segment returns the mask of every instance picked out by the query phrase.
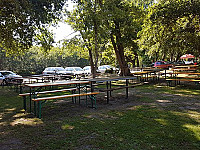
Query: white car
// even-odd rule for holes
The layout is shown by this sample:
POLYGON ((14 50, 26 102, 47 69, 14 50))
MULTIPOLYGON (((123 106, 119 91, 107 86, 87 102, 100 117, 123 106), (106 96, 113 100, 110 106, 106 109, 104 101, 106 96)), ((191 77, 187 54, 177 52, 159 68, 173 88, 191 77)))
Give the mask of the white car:
POLYGON ((84 74, 89 74, 87 75, 91 74, 91 66, 86 66, 82 69, 84 70, 84 74))
POLYGON ((113 69, 114 72, 115 70, 115 72, 119 70, 119 69, 116 68, 110 65, 101 65, 103 66, 99 66, 97 71, 101 73, 105 73, 107 69, 108 70, 113 69))
POLYGON ((84 70, 80 67, 66 67, 65 69, 68 74, 75 75, 84 75, 84 70))
POLYGON ((4 80, 6 78, 0 73, 0 84, 1 86, 4 80))
POLYGON ((23 80, 22 76, 18 75, 15 73, 11 71, 0 71, 0 78, 3 78, 3 83, 1 84, 6 84, 15 82, 22 83, 23 81, 23 80))
POLYGON ((41 73, 44 75, 61 75, 64 74, 62 75, 67 74, 67 72, 63 67, 49 67, 45 68, 45 70, 41 73))

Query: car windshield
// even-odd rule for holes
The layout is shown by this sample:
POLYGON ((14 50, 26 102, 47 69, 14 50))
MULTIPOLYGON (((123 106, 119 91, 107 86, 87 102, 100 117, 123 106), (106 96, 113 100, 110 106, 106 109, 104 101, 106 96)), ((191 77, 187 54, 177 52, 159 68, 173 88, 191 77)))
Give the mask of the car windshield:
POLYGON ((111 68, 111 66, 110 65, 106 65, 103 67, 107 68, 111 68))
POLYGON ((56 71, 65 71, 65 69, 63 68, 55 68, 56 71))
POLYGON ((90 70, 91 67, 89 66, 87 66, 82 69, 86 70, 90 70))
POLYGON ((83 71, 83 69, 81 68, 75 68, 76 71, 83 71))
POLYGON ((15 73, 11 72, 1 72, 1 74, 5 76, 10 75, 17 75, 15 73))
POLYGON ((73 71, 73 68, 66 68, 66 71, 73 71))
POLYGON ((86 67, 86 68, 83 69, 85 70, 90 70, 90 67, 86 67))

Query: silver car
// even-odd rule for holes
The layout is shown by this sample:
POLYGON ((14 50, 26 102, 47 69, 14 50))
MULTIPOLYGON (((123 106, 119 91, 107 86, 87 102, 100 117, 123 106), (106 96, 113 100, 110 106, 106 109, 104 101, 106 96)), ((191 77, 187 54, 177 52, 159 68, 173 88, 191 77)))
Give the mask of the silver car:
POLYGON ((20 83, 24 82, 23 81, 23 80, 22 76, 18 75, 15 73, 11 71, 0 71, 0 74, 4 77, 2 85, 3 84, 7 84, 15 82, 20 83))
POLYGON ((80 75, 84 75, 84 70, 80 67, 67 67, 64 69, 68 72, 67 73, 75 76, 80 75))
POLYGON ((1 86, 4 81, 5 77, 0 73, 0 84, 1 86))
POLYGON ((45 68, 45 70, 41 73, 44 75, 62 75, 63 73, 63 75, 68 73, 66 71, 63 67, 49 67, 45 68))

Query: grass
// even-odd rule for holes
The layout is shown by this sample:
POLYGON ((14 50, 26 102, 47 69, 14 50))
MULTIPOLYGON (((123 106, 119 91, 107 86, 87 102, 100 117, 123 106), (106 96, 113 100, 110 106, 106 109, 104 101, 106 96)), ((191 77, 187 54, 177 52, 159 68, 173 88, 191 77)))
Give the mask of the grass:
POLYGON ((22 107, 22 98, 17 95, 14 91, 8 88, 2 88, 0 91, 0 126, 0 145, 1 149, 38 149, 36 150, 48 149, 53 150, 58 149, 65 150, 69 149, 71 150, 76 149, 81 150, 85 149, 98 150, 104 149, 113 150, 131 149, 135 150, 162 149, 167 149, 171 150, 178 149, 189 149, 196 150, 200 149, 200 114, 199 97, 200 91, 184 87, 169 87, 157 85, 144 85, 133 89, 128 100, 124 101, 123 96, 118 96, 116 95, 125 91, 121 90, 113 93, 115 97, 111 100, 111 104, 106 104, 106 100, 104 102, 97 101, 97 106, 99 106, 96 110, 77 105, 72 104, 71 101, 56 101, 49 103, 43 107, 41 120, 36 118, 31 114, 24 114, 22 107))

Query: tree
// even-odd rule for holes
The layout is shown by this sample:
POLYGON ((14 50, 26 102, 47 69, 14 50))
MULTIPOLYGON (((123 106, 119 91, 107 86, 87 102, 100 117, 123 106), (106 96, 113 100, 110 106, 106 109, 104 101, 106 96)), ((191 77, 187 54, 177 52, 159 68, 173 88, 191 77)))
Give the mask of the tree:
POLYGON ((142 17, 143 13, 143 9, 138 5, 138 1, 134 1, 134 0, 130 1, 120 0, 111 0, 109 1, 105 1, 105 2, 102 8, 104 13, 104 22, 105 26, 108 31, 111 42, 115 51, 116 56, 121 70, 121 75, 129 75, 130 71, 128 67, 127 61, 124 52, 125 54, 125 49, 128 49, 130 52, 130 49, 134 49, 136 45, 134 41, 135 40, 137 39, 137 33, 138 33, 141 21, 140 18, 142 17))
POLYGON ((61 9, 65 2, 65 0, 1 0, 0 7, 0 47, 1 47, 8 52, 12 53, 16 51, 21 51, 21 50, 30 48, 34 40, 34 36, 40 31, 45 31, 44 28, 46 28, 46 24, 50 23, 51 21, 56 19, 59 18, 60 12, 61 9))
POLYGON ((164 59, 177 60, 182 54, 187 53, 192 53, 199 57, 200 51, 200 18, 200 0, 181 0, 177 1, 171 0, 162 0, 157 4, 156 4, 148 10, 148 14, 144 22, 142 31, 139 34, 140 37, 139 44, 142 49, 146 50, 147 54, 154 57, 155 60, 160 59, 164 59))
POLYGON ((102 38, 104 30, 101 30, 102 26, 101 25, 101 20, 102 15, 100 13, 100 1, 94 0, 80 0, 82 1, 78 1, 78 4, 76 8, 73 12, 69 13, 68 11, 68 19, 67 21, 72 27, 75 31, 79 31, 82 38, 84 42, 84 46, 88 49, 90 62, 92 74, 93 74, 93 77, 95 77, 98 62, 99 58, 100 49, 105 45, 103 42, 106 39, 102 38))
MULTIPOLYGON (((82 0, 78 2, 78 6, 74 13, 69 15, 70 19, 69 22, 75 30, 79 30, 89 51, 90 59, 93 59, 92 54, 94 48, 96 56, 96 63, 98 60, 98 53, 101 53, 102 47, 106 47, 107 43, 112 43, 113 48, 115 52, 117 60, 119 64, 121 71, 121 75, 129 75, 130 71, 128 67, 126 58, 124 54, 125 49, 137 49, 137 45, 135 41, 133 41, 137 39, 137 32, 139 31, 141 24, 141 19, 140 19, 143 14, 144 6, 146 7, 153 1, 149 0, 143 1, 129 0, 131 1, 123 0, 111 0, 107 1, 103 0, 82 0)), ((134 53, 135 55, 138 53, 134 53)))

